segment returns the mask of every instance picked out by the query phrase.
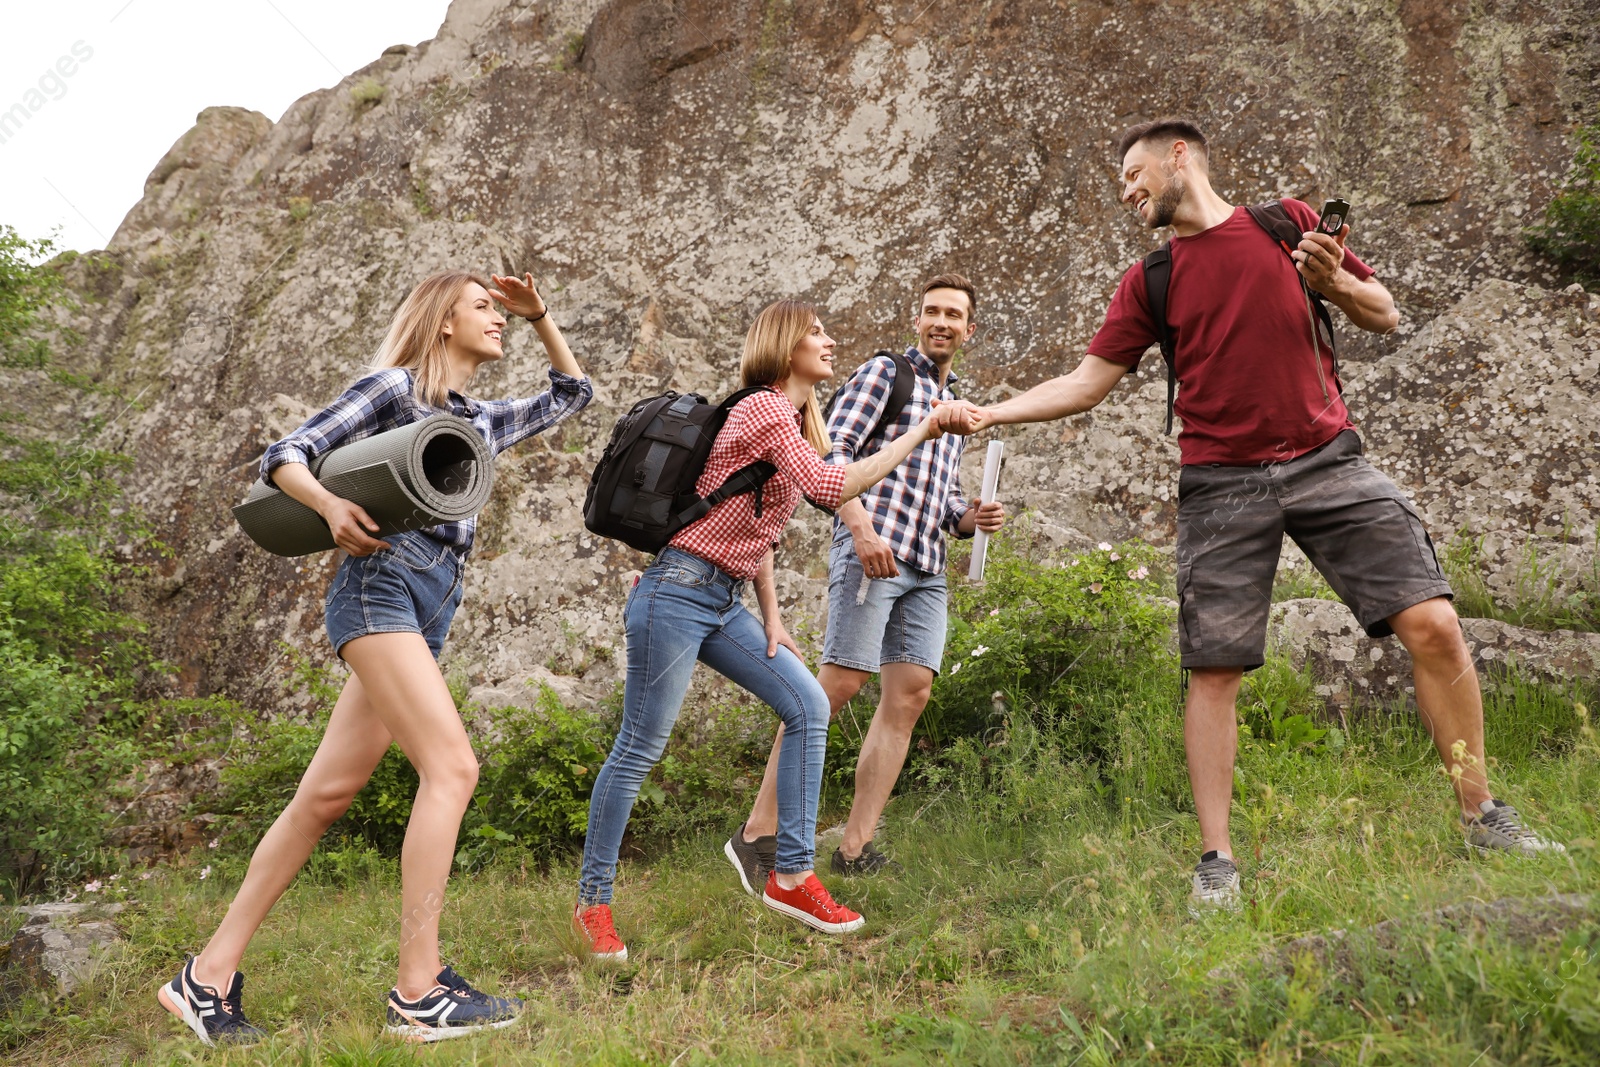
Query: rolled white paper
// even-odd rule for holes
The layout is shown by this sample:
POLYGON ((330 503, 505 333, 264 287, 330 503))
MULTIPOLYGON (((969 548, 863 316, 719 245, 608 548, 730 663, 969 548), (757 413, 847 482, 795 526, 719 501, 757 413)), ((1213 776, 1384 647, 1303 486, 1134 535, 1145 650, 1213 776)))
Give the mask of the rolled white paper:
MULTIPOLYGON (((996 497, 1004 448, 1002 441, 994 440, 988 443, 984 467, 980 500, 985 503, 992 502, 996 497)), ((968 580, 977 582, 983 580, 988 533, 978 528, 975 532, 968 580)))

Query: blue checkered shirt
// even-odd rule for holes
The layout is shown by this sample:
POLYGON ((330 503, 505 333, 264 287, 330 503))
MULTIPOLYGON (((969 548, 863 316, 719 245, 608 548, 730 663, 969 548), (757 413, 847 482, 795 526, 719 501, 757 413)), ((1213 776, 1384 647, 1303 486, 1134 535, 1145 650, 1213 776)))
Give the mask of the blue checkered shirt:
MULTIPOLYGON (((262 479, 272 485, 271 471, 287 462, 310 465, 313 460, 338 446, 410 424, 444 410, 431 408, 414 396, 410 371, 389 367, 360 378, 327 407, 267 449, 259 465, 262 479)), ((449 394, 449 412, 471 421, 496 455, 519 442, 553 426, 583 408, 594 395, 590 379, 573 377, 550 369, 551 389, 534 397, 487 401, 464 397, 452 390, 449 394)), ((429 528, 424 532, 465 556, 474 539, 476 517, 429 528)))
MULTIPOLYGON (((927 573, 943 573, 946 554, 943 532, 966 538, 957 526, 969 507, 959 485, 959 466, 967 438, 948 433, 913 450, 908 459, 860 497, 879 535, 888 543, 896 559, 927 573)), ((907 349, 906 358, 917 373, 913 392, 900 416, 869 441, 865 439, 877 423, 892 390, 896 369, 889 357, 867 359, 840 388, 841 394, 827 425, 834 445, 829 461, 846 464, 871 455, 921 423, 932 412, 935 399, 955 399, 951 387, 958 378, 952 373, 941 387, 936 365, 913 346, 907 349)), ((842 521, 835 519, 835 539, 848 533, 842 521)))

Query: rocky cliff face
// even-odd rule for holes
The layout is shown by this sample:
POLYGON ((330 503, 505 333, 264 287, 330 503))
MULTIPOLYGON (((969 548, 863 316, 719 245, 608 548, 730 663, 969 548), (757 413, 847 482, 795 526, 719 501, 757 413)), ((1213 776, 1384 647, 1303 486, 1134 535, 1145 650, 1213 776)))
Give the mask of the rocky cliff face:
MULTIPOLYGON (((210 108, 161 161, 106 254, 77 261, 79 368, 135 403, 101 439, 137 456, 133 493, 175 552, 142 596, 185 689, 273 700, 285 643, 325 658, 320 602, 334 558, 271 558, 244 539, 226 509, 243 497, 264 448, 358 374, 408 285, 440 267, 536 271, 598 394, 581 417, 503 457, 445 667, 477 686, 514 686, 547 669, 578 697, 603 690, 618 675, 620 607, 637 554, 584 534, 577 506, 613 416, 640 396, 669 387, 717 393, 730 387, 743 327, 768 298, 795 294, 821 303, 848 368, 875 348, 903 341, 917 280, 936 269, 959 268, 979 281, 981 333, 961 366, 969 396, 997 398, 1076 363, 1122 271, 1153 244, 1117 203, 1109 146, 1123 125, 1165 112, 1189 112, 1212 129, 1218 190, 1237 201, 1342 194, 1354 203, 1355 244, 1399 296, 1406 325, 1390 338, 1345 338, 1346 373, 1375 458, 1416 493, 1439 535, 1472 526, 1503 552, 1562 528, 1593 551, 1597 303, 1530 287, 1553 281, 1518 238, 1571 160, 1569 130, 1600 101, 1600 32, 1588 0, 1455 5, 1427 0, 1166 5, 1030 0, 991 3, 455 0, 436 40, 393 49, 337 86, 300 99, 278 124, 240 109, 210 108)), ((1160 433, 1162 384, 1148 364, 1107 406, 1084 419, 1014 433, 1005 497, 1088 534, 1170 540, 1177 451, 1160 433)), ((781 588, 804 633, 823 595, 825 523, 809 515, 793 525, 780 555, 781 588)), ((511 326, 507 360, 475 384, 481 396, 537 391, 545 368, 529 327, 511 326)))

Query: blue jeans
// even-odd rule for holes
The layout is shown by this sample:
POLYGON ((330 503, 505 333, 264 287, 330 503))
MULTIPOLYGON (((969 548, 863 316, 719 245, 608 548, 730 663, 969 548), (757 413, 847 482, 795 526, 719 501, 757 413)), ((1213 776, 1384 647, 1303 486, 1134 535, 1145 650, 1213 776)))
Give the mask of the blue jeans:
POLYGON ((771 705, 784 724, 784 741, 777 771, 778 819, 776 870, 789 875, 813 868, 815 824, 830 713, 824 689, 797 656, 783 646, 769 659, 764 626, 741 602, 742 582, 693 554, 669 547, 647 568, 632 591, 625 610, 627 665, 622 723, 614 745, 597 776, 591 800, 578 898, 582 906, 610 903, 620 844, 641 784, 662 755, 685 697, 696 658, 771 705))

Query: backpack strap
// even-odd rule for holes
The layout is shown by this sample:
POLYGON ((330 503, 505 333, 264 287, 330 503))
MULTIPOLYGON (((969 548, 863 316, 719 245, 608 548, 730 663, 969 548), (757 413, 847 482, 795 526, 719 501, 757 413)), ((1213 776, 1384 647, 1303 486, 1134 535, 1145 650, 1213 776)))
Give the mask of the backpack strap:
POLYGON ((674 529, 680 530, 701 519, 714 508, 728 499, 746 492, 754 493, 754 515, 759 518, 762 513, 764 484, 777 472, 776 466, 766 461, 756 461, 734 472, 719 486, 708 495, 698 499, 672 519, 674 529))
MULTIPOLYGON (((880 435, 900 417, 914 393, 916 372, 904 354, 887 350, 878 350, 872 358, 887 358, 894 370, 894 376, 888 396, 876 422, 868 433, 863 436, 861 444, 865 444, 880 435)), ((823 411, 823 420, 825 424, 829 422, 843 394, 844 386, 834 391, 823 411)))
POLYGON ((1175 360, 1175 344, 1171 328, 1166 316, 1168 291, 1171 272, 1171 256, 1169 246, 1164 242, 1161 247, 1149 253, 1143 261, 1144 277, 1150 313, 1157 327, 1160 348, 1167 368, 1167 398, 1165 434, 1170 435, 1173 427, 1176 387, 1175 360))
MULTIPOLYGON (((1281 200, 1274 200, 1257 205, 1247 205, 1246 209, 1254 220, 1291 258, 1303 237, 1303 228, 1289 216, 1281 200)), ((1306 284, 1304 277, 1296 267, 1296 273, 1310 312, 1314 315, 1313 332, 1320 333, 1330 350, 1334 382, 1342 398, 1343 389, 1339 374, 1333 322, 1324 297, 1306 284)))

